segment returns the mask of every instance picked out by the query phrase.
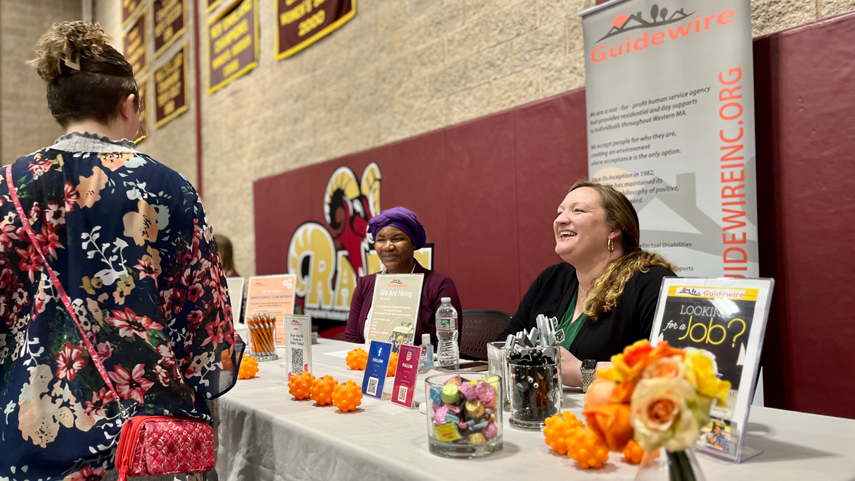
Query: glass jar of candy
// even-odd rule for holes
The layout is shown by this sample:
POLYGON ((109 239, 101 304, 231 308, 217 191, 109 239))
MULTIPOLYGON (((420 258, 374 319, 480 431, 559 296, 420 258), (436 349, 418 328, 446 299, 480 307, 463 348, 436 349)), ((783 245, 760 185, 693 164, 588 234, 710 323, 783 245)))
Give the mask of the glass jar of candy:
POLYGON ((509 354, 508 359, 508 387, 511 404, 509 423, 514 426, 525 429, 541 429, 545 424, 546 419, 556 414, 560 411, 563 399, 563 393, 560 366, 560 354, 557 347, 546 348, 547 352, 538 346, 528 355, 515 359, 509 354))
POLYGON ((501 450, 503 445, 502 428, 502 382, 499 376, 491 376, 479 378, 473 376, 464 378, 459 375, 441 374, 427 377, 425 382, 427 409, 427 429, 430 452, 439 456, 465 458, 480 457, 501 450))

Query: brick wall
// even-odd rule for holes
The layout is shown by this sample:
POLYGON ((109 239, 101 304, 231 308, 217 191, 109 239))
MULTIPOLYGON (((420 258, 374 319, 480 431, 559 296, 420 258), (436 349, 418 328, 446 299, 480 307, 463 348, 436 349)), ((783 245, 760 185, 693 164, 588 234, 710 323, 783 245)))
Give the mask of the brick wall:
MULTIPOLYGON (((274 59, 275 20, 272 0, 259 0, 260 48, 259 67, 212 95, 202 93, 204 202, 216 230, 232 238, 238 270, 244 275, 255 274, 252 184, 256 179, 398 140, 584 86, 581 22, 576 13, 594 5, 596 0, 359 0, 356 17, 336 32, 293 57, 279 61, 274 59)), ((759 36, 855 9, 855 0, 753 0, 753 35, 759 36)), ((191 80, 190 111, 157 130, 139 147, 196 183, 195 110, 191 80)), ((17 153, 34 149, 55 137, 55 132, 14 145, 7 143, 18 135, 7 134, 6 107, 9 95, 7 45, 21 34, 7 34, 10 22, 4 14, 0 31, 3 39, 2 88, 3 104, 2 149, 17 153)), ((117 0, 95 0, 94 16, 120 46, 121 39, 120 12, 117 0)), ((19 42, 29 49, 48 24, 42 16, 18 17, 12 28, 19 29, 22 22, 35 32, 30 40, 19 42)), ((75 3, 59 1, 2 0, 2 13, 36 7, 30 5, 75 3)), ((182 46, 178 42, 159 58, 151 60, 151 72, 182 46)), ((192 57, 192 0, 186 37, 192 57)), ((44 104, 42 91, 27 109, 37 112, 44 104)), ((216 12, 200 14, 203 26, 216 12)), ((207 52, 201 48, 202 66, 207 60, 207 52)), ((218 8, 226 8, 232 1, 224 0, 218 8)))
POLYGON ((3 164, 9 164, 19 157, 51 144, 63 131, 50 114, 47 106, 45 85, 35 72, 25 63, 34 57, 33 47, 38 39, 56 22, 66 20, 80 20, 82 13, 81 0, 1 0, 0 5, 0 100, 0 159, 3 164))

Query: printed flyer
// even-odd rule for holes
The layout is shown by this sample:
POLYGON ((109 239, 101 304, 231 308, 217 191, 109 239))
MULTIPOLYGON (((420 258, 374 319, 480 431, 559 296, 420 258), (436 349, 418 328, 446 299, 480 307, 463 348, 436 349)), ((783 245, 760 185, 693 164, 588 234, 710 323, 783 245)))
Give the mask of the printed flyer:
POLYGON ((392 352, 398 352, 401 345, 406 344, 410 345, 414 344, 415 328, 418 319, 422 286, 424 278, 423 274, 385 274, 376 276, 372 305, 368 322, 370 322, 366 345, 373 340, 392 343, 392 352))
POLYGON ((286 347, 285 316, 293 314, 294 303, 295 275, 274 275, 272 276, 261 276, 251 277, 248 285, 245 318, 247 322, 257 315, 267 315, 275 318, 275 346, 280 347, 286 347))
POLYGON ((673 347, 704 350, 714 361, 720 377, 732 384, 727 407, 712 406, 710 413, 712 421, 704 430, 698 444, 701 449, 734 460, 742 459, 743 442, 760 359, 762 344, 774 281, 770 279, 732 279, 664 278, 651 335, 652 345, 665 340, 673 347))

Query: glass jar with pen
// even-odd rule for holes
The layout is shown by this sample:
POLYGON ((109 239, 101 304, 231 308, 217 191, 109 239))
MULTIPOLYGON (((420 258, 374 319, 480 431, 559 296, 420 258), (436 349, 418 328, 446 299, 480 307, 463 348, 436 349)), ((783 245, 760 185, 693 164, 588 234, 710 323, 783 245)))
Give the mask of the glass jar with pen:
POLYGON ((275 346, 275 329, 276 319, 274 315, 265 313, 259 313, 253 315, 247 319, 251 341, 251 348, 252 354, 257 361, 268 361, 278 359, 275 346))
POLYGON ((537 326, 530 331, 521 331, 515 335, 509 335, 505 343, 505 348, 507 359, 507 383, 511 414, 509 421, 511 425, 525 429, 542 429, 547 418, 558 413, 561 409, 563 398, 559 344, 563 341, 564 331, 556 331, 557 319, 549 319, 542 315, 537 316, 537 326))

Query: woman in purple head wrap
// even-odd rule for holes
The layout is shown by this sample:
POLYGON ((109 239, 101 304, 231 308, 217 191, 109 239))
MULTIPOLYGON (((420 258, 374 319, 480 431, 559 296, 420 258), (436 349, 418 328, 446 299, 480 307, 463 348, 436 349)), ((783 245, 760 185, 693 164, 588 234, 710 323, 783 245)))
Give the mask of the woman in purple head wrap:
MULTIPOLYGON (((440 273, 422 267, 414 257, 415 250, 424 247, 426 240, 426 232, 414 213, 403 207, 395 207, 386 210, 372 218, 368 225, 368 241, 374 243, 374 247, 383 266, 382 274, 424 274, 419 314, 414 337, 409 343, 419 345, 423 332, 431 335, 432 344, 437 345, 435 329, 435 312, 440 305, 442 297, 449 297, 459 316, 463 312, 455 285, 451 278, 440 273)), ((350 312, 345 333, 346 339, 351 342, 364 343, 368 332, 376 274, 360 277, 352 298, 350 312)))

